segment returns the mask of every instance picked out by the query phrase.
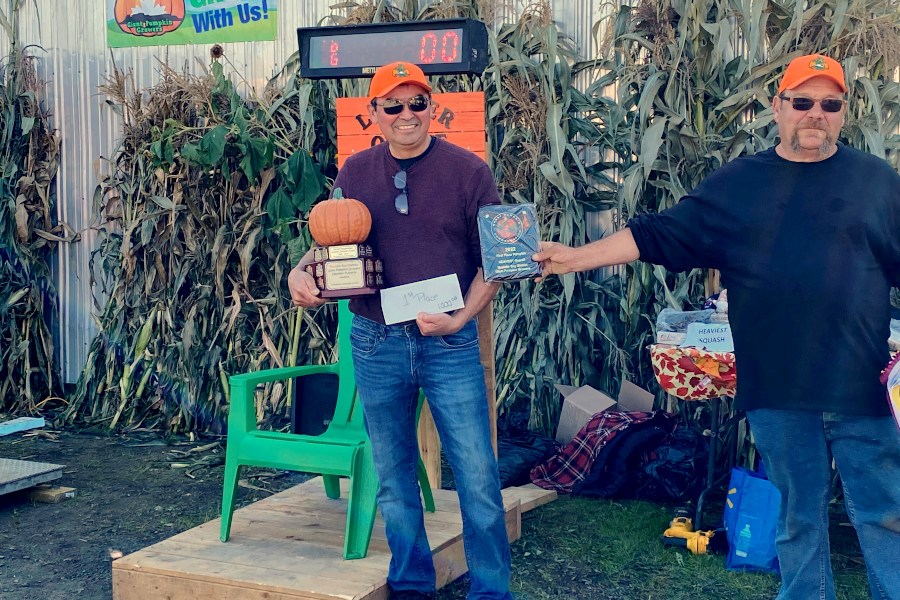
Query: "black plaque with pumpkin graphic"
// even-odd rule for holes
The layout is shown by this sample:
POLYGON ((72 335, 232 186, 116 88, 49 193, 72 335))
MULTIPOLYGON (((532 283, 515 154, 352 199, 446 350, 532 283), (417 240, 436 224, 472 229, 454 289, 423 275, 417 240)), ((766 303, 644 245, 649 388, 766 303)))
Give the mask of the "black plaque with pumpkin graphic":
POLYGON ((539 236, 535 216, 535 205, 530 203, 515 205, 491 205, 480 207, 478 215, 478 224, 484 276, 485 281, 504 282, 532 278, 540 275, 540 265, 531 258, 533 254, 539 251, 539 236))

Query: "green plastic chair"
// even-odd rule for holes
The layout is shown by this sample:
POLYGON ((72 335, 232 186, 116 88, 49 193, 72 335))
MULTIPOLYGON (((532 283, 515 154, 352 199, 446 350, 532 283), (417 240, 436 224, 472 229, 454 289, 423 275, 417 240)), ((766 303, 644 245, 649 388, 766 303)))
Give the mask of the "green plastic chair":
MULTIPOLYGON (((339 477, 350 478, 346 529, 343 555, 345 559, 364 558, 367 554, 375 517, 377 482, 369 440, 364 428, 362 408, 358 401, 350 349, 350 329, 352 316, 346 299, 338 302, 338 344, 340 360, 334 364, 287 367, 236 375, 229 378, 231 394, 227 439, 220 536, 222 543, 229 539, 233 512, 234 496, 242 466, 253 466, 322 474, 327 498, 340 499, 339 477), (326 431, 317 436, 262 430, 257 429, 254 392, 260 384, 320 373, 336 373, 338 377, 338 396, 334 416, 326 431)), ((418 477, 426 509, 434 513, 434 500, 423 463, 419 460, 418 477)), ((421 411, 424 396, 420 394, 417 417, 421 411)))

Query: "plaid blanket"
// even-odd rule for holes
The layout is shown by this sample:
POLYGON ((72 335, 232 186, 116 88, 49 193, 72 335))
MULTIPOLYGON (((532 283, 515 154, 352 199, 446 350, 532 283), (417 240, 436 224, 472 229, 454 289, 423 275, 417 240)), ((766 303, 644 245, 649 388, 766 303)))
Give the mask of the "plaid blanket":
POLYGON ((531 482, 544 489, 553 489, 560 493, 571 493, 574 486, 583 480, 589 474, 598 455, 611 440, 630 426, 650 420, 657 411, 643 412, 626 412, 608 411, 595 414, 591 419, 579 432, 573 440, 548 460, 534 467, 530 473, 531 482))

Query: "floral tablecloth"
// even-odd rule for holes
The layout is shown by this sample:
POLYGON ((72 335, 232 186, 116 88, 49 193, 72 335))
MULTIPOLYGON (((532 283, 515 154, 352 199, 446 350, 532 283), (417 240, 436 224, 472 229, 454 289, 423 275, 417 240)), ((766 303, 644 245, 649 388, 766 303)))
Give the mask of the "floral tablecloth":
POLYGON ((736 376, 735 355, 730 352, 711 352, 704 349, 689 347, 682 347, 664 344, 652 344, 650 348, 652 366, 656 377, 661 387, 668 393, 684 400, 703 400, 726 396, 734 398, 736 390, 736 376))

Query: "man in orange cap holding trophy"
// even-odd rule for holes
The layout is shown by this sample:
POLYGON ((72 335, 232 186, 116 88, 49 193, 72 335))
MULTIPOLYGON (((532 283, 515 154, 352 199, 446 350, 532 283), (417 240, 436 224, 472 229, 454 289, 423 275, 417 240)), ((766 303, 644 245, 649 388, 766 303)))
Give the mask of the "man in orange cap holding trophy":
MULTIPOLYGON (((378 68, 370 84, 369 116, 379 127, 386 142, 350 156, 336 178, 334 188, 341 188, 344 196, 363 201, 373 218, 368 242, 383 261, 386 288, 444 276, 457 278, 465 306, 451 313, 418 313, 414 320, 387 324, 381 295, 355 296, 349 305, 354 315, 351 336, 355 374, 379 481, 378 501, 392 554, 388 576, 391 598, 412 600, 433 597, 437 581, 425 529, 416 473, 418 458, 415 417, 420 387, 426 393, 444 450, 454 474, 462 514, 464 547, 471 581, 468 599, 509 600, 510 553, 497 463, 492 448, 484 377, 474 316, 493 299, 499 284, 484 282, 476 217, 479 206, 501 202, 488 165, 475 154, 428 134, 434 111, 430 84, 421 69, 413 63, 395 62, 378 68)), ((289 275, 289 288, 295 305, 309 307, 324 304, 313 279, 303 268, 312 258, 310 252, 289 275)))
POLYGON ((660 264, 675 272, 700 267, 719 269, 727 287, 739 382, 735 407, 745 410, 768 476, 782 494, 776 544, 783 582, 777 600, 835 600, 828 531, 833 459, 842 478, 846 508, 863 548, 872 597, 881 600, 900 600, 900 435, 892 420, 878 374, 888 359, 890 288, 900 286, 900 176, 886 161, 841 144, 838 140, 847 110, 847 87, 842 66, 831 57, 815 54, 793 59, 784 72, 772 106, 780 140, 776 147, 726 163, 670 210, 633 217, 624 230, 577 249, 547 241, 533 259, 540 261, 545 276, 640 260, 660 264))

